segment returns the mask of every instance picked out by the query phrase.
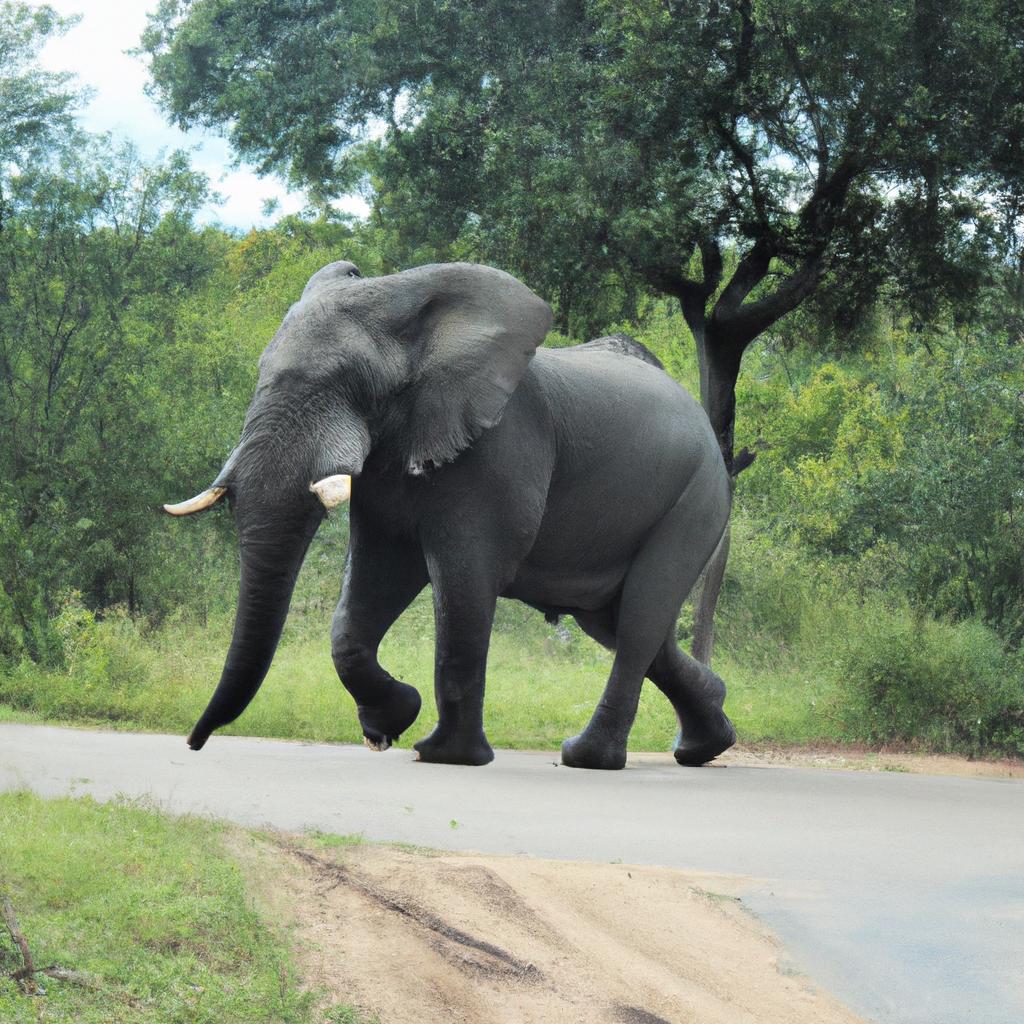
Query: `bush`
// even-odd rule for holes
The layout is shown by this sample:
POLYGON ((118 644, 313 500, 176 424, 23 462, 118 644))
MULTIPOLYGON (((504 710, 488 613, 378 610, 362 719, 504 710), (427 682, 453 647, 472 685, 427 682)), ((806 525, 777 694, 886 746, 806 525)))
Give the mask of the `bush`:
MULTIPOLYGON (((762 662, 768 649, 782 653, 799 651, 804 660, 828 659, 832 645, 831 637, 851 627, 850 618, 858 616, 860 599, 849 567, 836 561, 814 557, 794 543, 782 542, 760 527, 759 523, 740 511, 733 516, 731 550, 716 620, 716 635, 728 651, 762 662)), ((679 623, 684 628, 689 618, 684 614, 679 623)))
POLYGON ((26 659, 8 673, 0 673, 0 701, 18 709, 35 711, 47 718, 122 721, 135 721, 153 672, 153 652, 146 646, 137 626, 122 607, 108 608, 101 619, 83 605, 79 594, 73 592, 66 598, 52 623, 53 631, 59 642, 60 667, 45 668, 26 659))
POLYGON ((1024 755, 1024 685, 1019 660, 1008 659, 995 633, 975 620, 956 624, 889 613, 886 617, 871 615, 840 653, 837 668, 842 683, 839 714, 853 735, 860 735, 870 743, 899 742, 974 756, 991 751, 1024 755))

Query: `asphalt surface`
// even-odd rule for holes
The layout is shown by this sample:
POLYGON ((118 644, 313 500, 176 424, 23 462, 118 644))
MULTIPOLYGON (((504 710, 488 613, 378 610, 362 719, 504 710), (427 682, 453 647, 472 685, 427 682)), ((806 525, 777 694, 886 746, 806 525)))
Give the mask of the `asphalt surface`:
POLYGON ((368 839, 405 841, 436 848, 644 864, 738 874, 753 879, 742 901, 777 931, 793 959, 792 969, 803 971, 869 1020, 885 1024, 1020 1024, 1024 1019, 1024 781, 772 767, 679 768, 668 756, 635 758, 621 773, 580 771, 557 766, 555 755, 502 751, 485 769, 419 764, 407 749, 377 754, 364 748, 215 736, 201 753, 190 752, 183 738, 0 724, 0 789, 27 787, 45 795, 149 796, 165 811, 206 813, 248 825, 364 834, 368 839))

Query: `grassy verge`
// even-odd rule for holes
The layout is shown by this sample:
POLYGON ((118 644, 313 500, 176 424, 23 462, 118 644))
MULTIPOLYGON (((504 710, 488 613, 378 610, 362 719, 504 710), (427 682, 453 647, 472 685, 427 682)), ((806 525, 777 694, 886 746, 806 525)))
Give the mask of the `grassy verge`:
POLYGON ((206 1024, 273 1022, 299 1024, 359 1019, 347 1008, 316 1009, 313 995, 301 992, 286 942, 260 919, 247 893, 241 873, 225 850, 223 827, 198 819, 170 818, 133 804, 99 804, 83 799, 44 800, 20 791, 0 795, 0 884, 12 902, 38 968, 54 965, 77 973, 78 983, 39 976, 45 994, 25 995, 8 976, 23 964, 4 927, 0 926, 0 1020, 16 1024, 32 1022, 206 1024))
POLYGON ((13 707, 4 703, 0 703, 0 723, 29 724, 43 724, 47 719, 40 713, 13 707))
MULTIPOLYGON (((732 558, 720 607, 715 667, 729 686, 726 706, 743 742, 767 741, 778 744, 898 744, 929 751, 995 755, 1024 753, 1024 659, 1005 651, 994 633, 979 622, 950 623, 927 618, 855 578, 840 563, 801 563, 795 554, 765 545, 742 521, 736 522, 741 557, 732 558)), ((48 670, 28 662, 0 674, 0 720, 94 723, 115 727, 187 733, 202 711, 219 676, 232 628, 229 614, 211 617, 205 626, 178 620, 146 634, 124 615, 112 614, 100 621, 86 613, 63 620, 65 666, 48 670)), ((500 602, 489 656, 485 725, 494 746, 552 751, 587 723, 610 671, 611 657, 567 619, 555 628, 520 603, 500 602)), ((249 709, 225 733, 322 741, 361 742, 354 704, 337 679, 329 654, 330 600, 324 593, 337 583, 316 569, 303 582, 270 674, 249 709)), ((434 626, 429 594, 420 595, 382 644, 381 661, 395 676, 418 687, 425 701, 421 717, 401 742, 407 746, 428 733, 436 721, 432 691, 434 626)), ((644 688, 629 747, 633 750, 669 750, 677 728, 673 711, 653 685, 644 688)))
MULTIPOLYGON (((121 727, 187 732, 205 705, 218 678, 229 636, 230 623, 225 617, 202 630, 180 623, 144 638, 126 622, 101 623, 87 650, 67 669, 46 671, 27 663, 0 677, 0 720, 91 722, 121 727)), ((585 726, 607 678, 611 656, 573 627, 551 628, 536 614, 504 601, 489 658, 486 724, 491 743, 507 747, 556 749, 561 740, 585 726)), ((329 655, 329 615, 300 612, 290 623, 267 680, 247 712, 224 733, 360 743, 362 738, 352 701, 339 682, 329 655)), ((424 698, 424 712, 402 743, 412 743, 433 727, 433 625, 429 595, 423 595, 398 622, 382 646, 381 661, 395 676, 418 686, 424 698)), ((674 714, 659 693, 653 691, 644 695, 634 737, 637 749, 667 749, 675 732, 674 714)))
MULTIPOLYGON (((85 659, 75 670, 47 671, 27 665, 0 679, 0 721, 61 721, 184 733, 191 728, 213 690, 228 643, 227 622, 219 622, 199 631, 178 624, 146 639, 125 628, 108 639, 99 665, 85 659)), ((553 629, 536 614, 505 604, 489 653, 485 724, 490 742, 500 747, 557 750, 563 739, 578 732, 588 721, 610 671, 611 656, 569 622, 553 629)), ((323 741, 362 742, 354 705, 338 680, 329 654, 329 622, 311 616, 292 625, 259 694, 245 714, 223 733, 323 741)), ((727 707, 745 739, 793 742, 841 740, 837 726, 825 711, 835 689, 833 681, 786 656, 747 658, 723 650, 716 665, 730 686, 727 707)), ((381 662, 396 676, 420 688, 425 708, 401 745, 427 735, 436 720, 433 701, 433 627, 428 600, 421 598, 394 628, 382 645, 381 662)), ((669 750, 676 730, 674 713, 659 691, 646 685, 630 742, 631 750, 669 750)))

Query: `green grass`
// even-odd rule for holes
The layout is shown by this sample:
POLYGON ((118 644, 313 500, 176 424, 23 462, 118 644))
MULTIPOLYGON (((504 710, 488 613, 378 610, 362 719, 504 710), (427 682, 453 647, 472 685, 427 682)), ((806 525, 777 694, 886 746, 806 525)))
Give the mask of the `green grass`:
MULTIPOLYGON (((95 723, 109 727, 187 733, 203 709, 218 678, 230 636, 230 621, 223 617, 202 629, 179 622, 145 638, 125 622, 100 623, 93 648, 68 670, 46 671, 28 663, 0 678, 0 721, 95 723)), ((557 751, 563 739, 582 730, 600 697, 611 666, 611 655, 579 631, 569 618, 556 630, 534 612, 510 602, 501 602, 488 662, 485 726, 490 742, 498 747, 557 751)), ((339 742, 362 742, 353 702, 337 679, 329 651, 329 613, 301 610, 292 617, 267 679, 246 713, 222 733, 339 742)), ((720 651, 715 665, 730 686, 726 707, 746 741, 800 742, 837 739, 834 724, 822 711, 835 684, 788 656, 766 656, 764 650, 734 656, 727 649, 720 651)), ((405 747, 429 733, 436 721, 433 697, 433 623, 428 594, 420 596, 383 642, 379 660, 397 677, 418 687, 425 702, 420 718, 400 742, 405 747)), ((646 684, 629 744, 632 751, 669 750, 677 728, 674 712, 658 690, 646 684)))
POLYGON ((38 968, 58 965, 88 978, 89 987, 39 976, 45 995, 25 995, 8 976, 23 964, 4 927, 0 926, 0 1019, 7 1024, 37 1022, 191 1024, 303 1024, 355 1018, 338 1016, 343 1008, 315 1009, 313 994, 302 992, 285 938, 268 928, 254 908, 241 872, 225 849, 225 827, 194 818, 171 818, 131 803, 98 804, 88 799, 44 800, 25 792, 0 794, 0 884, 11 900, 38 968))
MULTIPOLYGON (((741 742, 785 744, 900 743, 940 751, 1019 754, 1024 748, 1024 661, 1006 656, 997 637, 980 624, 924 621, 907 606, 843 577, 844 567, 802 564, 794 553, 768 547, 739 520, 735 526, 742 558, 732 558, 719 610, 715 668, 727 683, 726 711, 735 722, 741 742), (896 664, 896 650, 918 652, 896 664)), ((0 674, 0 721, 66 722, 187 734, 205 706, 220 674, 232 627, 229 614, 215 616, 203 627, 182 619, 145 634, 125 615, 113 614, 100 621, 81 609, 62 620, 66 665, 48 670, 28 662, 0 674)), ((607 681, 612 657, 567 619, 555 628, 520 603, 500 601, 488 662, 485 728, 493 746, 556 752, 562 740, 585 727, 607 681)), ((304 577, 271 671, 249 709, 223 733, 336 742, 362 742, 354 704, 338 680, 329 653, 331 593, 337 582, 320 566, 304 577)), ((436 720, 433 690, 434 625, 429 593, 422 594, 395 625, 382 644, 380 661, 393 675, 419 688, 424 711, 399 744, 407 747, 430 732, 436 720)), ((677 728, 674 713, 658 690, 645 684, 630 742, 631 751, 670 750, 677 728)))
POLYGON ((305 834, 307 842, 316 849, 334 849, 355 847, 365 845, 367 841, 361 833, 343 834, 328 833, 317 830, 310 830, 305 834))
POLYGON ((45 717, 41 714, 37 712, 13 707, 4 703, 0 703, 0 723, 21 724, 41 724, 46 721, 45 717))
MULTIPOLYGON (((0 678, 0 720, 84 722, 119 727, 186 733, 203 709, 218 678, 229 638, 229 623, 225 619, 202 630, 178 624, 146 638, 122 624, 100 626, 95 647, 68 670, 43 670, 27 663, 0 678)), ((506 603, 493 637, 489 658, 485 724, 491 742, 497 746, 552 750, 586 724, 604 686, 611 663, 609 654, 572 627, 567 642, 537 614, 506 603)), ((301 612, 290 624, 266 681, 246 713, 223 733, 359 743, 362 738, 353 703, 337 678, 329 652, 329 615, 301 612)), ((424 699, 424 712, 402 741, 405 746, 428 733, 436 720, 433 698, 433 624, 428 595, 417 601, 382 644, 381 661, 394 675, 418 687, 424 699)), ((667 749, 676 730, 673 712, 661 695, 647 687, 634 732, 634 749, 667 749)))
MULTIPOLYGON (((186 734, 204 709, 219 677, 231 632, 231 614, 222 610, 202 626, 182 616, 147 632, 116 609, 100 620, 80 606, 69 605, 55 623, 64 647, 65 666, 53 670, 29 662, 0 673, 0 721, 52 721, 186 734)), ((806 742, 840 739, 830 708, 835 703, 836 675, 818 656, 845 622, 835 605, 793 582, 804 577, 789 564, 769 564, 745 539, 736 545, 722 604, 720 639, 715 665, 730 689, 726 706, 745 741, 806 742)), ((612 663, 610 654, 583 634, 570 617, 554 628, 534 611, 516 602, 500 601, 490 648, 484 725, 493 746, 557 752, 562 740, 584 728, 603 690, 612 663)), ((321 741, 362 742, 353 702, 339 682, 330 657, 330 620, 337 589, 337 567, 344 545, 332 533, 307 558, 281 643, 268 677, 246 713, 223 733, 321 741)), ((436 720, 433 692, 434 627, 430 593, 423 593, 384 639, 379 660, 393 675, 418 687, 424 700, 421 716, 400 742, 406 747, 430 732, 436 720)), ((677 728, 674 712, 660 693, 650 684, 644 687, 629 746, 634 750, 670 750, 677 728)), ((230 596, 233 583, 225 578, 220 589, 230 596)))
POLYGON ((728 682, 726 709, 744 743, 770 742, 788 744, 837 743, 852 741, 836 718, 834 708, 840 698, 841 689, 835 678, 819 667, 782 654, 774 665, 768 660, 764 666, 753 664, 725 652, 715 662, 716 669, 728 682))

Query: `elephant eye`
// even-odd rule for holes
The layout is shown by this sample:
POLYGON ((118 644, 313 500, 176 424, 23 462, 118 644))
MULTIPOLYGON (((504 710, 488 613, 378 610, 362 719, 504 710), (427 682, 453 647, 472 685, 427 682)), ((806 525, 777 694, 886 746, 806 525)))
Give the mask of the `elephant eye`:
POLYGON ((350 277, 359 278, 362 276, 358 269, 354 267, 348 271, 346 276, 350 277))

